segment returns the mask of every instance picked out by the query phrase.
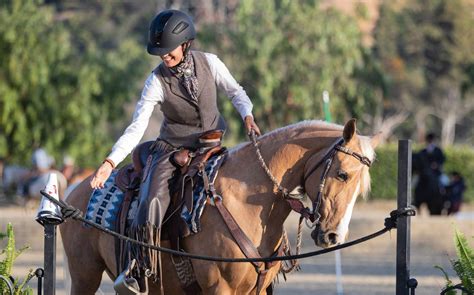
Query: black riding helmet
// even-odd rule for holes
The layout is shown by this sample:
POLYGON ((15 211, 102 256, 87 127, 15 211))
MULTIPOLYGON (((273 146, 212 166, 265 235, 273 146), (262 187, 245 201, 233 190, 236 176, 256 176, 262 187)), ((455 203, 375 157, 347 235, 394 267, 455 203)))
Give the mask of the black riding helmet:
POLYGON ((186 13, 176 10, 165 10, 156 15, 150 24, 149 37, 147 49, 149 54, 154 55, 163 56, 178 47, 178 46, 195 38, 196 34, 195 28, 192 20, 186 13))

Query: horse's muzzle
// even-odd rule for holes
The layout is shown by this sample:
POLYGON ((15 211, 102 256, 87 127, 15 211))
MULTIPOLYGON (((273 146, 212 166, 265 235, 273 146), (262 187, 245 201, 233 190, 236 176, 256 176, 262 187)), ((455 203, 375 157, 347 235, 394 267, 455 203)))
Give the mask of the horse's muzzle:
POLYGON ((321 228, 319 225, 312 231, 311 236, 317 246, 324 248, 335 246, 341 243, 341 241, 339 236, 336 232, 332 231, 325 231, 321 230, 321 228))

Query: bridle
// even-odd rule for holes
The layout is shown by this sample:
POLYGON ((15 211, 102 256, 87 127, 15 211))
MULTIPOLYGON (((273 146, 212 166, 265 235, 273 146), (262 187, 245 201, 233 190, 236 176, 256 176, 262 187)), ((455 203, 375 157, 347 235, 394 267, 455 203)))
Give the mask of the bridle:
POLYGON ((321 216, 319 210, 321 204, 327 177, 337 151, 354 157, 362 164, 370 168, 372 162, 369 158, 351 150, 349 148, 342 146, 344 139, 339 137, 327 150, 322 158, 315 165, 310 168, 308 173, 305 173, 304 182, 317 170, 318 170, 323 163, 326 163, 321 177, 317 195, 312 204, 312 210, 304 206, 300 199, 300 198, 289 192, 289 190, 283 187, 272 174, 261 155, 257 142, 255 133, 251 131, 250 137, 256 150, 257 156, 262 167, 279 192, 283 195, 283 197, 289 204, 291 208, 307 220, 308 220, 312 223, 311 228, 318 224, 321 216))

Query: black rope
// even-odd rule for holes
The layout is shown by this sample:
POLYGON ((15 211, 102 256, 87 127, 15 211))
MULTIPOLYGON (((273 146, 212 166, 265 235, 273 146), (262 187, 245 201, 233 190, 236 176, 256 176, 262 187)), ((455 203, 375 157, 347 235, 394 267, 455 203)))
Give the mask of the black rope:
POLYGON ((198 255, 157 246, 153 246, 120 234, 95 223, 84 218, 82 212, 78 209, 68 204, 61 200, 57 200, 42 190, 41 194, 49 200, 60 207, 64 217, 68 218, 70 217, 85 223, 95 228, 120 239, 136 244, 143 247, 169 254, 195 259, 208 261, 238 263, 239 262, 267 262, 291 260, 306 258, 323 254, 355 245, 369 240, 379 236, 387 232, 396 227, 396 220, 401 216, 412 216, 414 209, 412 208, 403 208, 403 210, 395 210, 390 213, 390 217, 385 219, 385 228, 382 229, 374 233, 352 241, 332 247, 324 249, 296 255, 280 256, 257 258, 232 258, 198 255))

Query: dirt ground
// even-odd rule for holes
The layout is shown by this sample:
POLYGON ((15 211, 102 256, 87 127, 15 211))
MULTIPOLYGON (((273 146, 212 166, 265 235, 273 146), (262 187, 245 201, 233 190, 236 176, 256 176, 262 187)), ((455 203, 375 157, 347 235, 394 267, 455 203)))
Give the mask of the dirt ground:
MULTIPOLYGON (((347 294, 358 295, 395 294, 396 251, 396 230, 372 240, 340 251, 342 277, 335 276, 336 253, 331 253, 301 260, 302 271, 290 274, 286 282, 280 276, 275 294, 347 294)), ((453 241, 454 228, 459 228, 468 237, 474 236, 474 205, 466 205, 456 217, 430 217, 423 209, 417 216, 412 218, 411 239, 411 264, 410 275, 418 280, 417 295, 426 295, 439 294, 444 286, 444 278, 441 272, 433 267, 440 264, 449 274, 454 282, 458 282, 449 261, 456 257, 453 241)), ((30 270, 43 265, 43 228, 33 220, 37 209, 24 209, 14 205, 0 204, 0 231, 4 231, 8 221, 13 223, 18 247, 28 244, 32 247, 19 256, 14 267, 14 276, 23 277, 30 270)), ((371 233, 383 228, 384 220, 396 206, 396 202, 386 201, 375 202, 359 201, 356 205, 350 227, 349 241, 371 233)), ((64 269, 64 255, 59 237, 58 236, 57 271, 57 295, 68 294, 66 290, 67 281, 64 269)), ((297 221, 297 215, 290 215, 285 225, 291 240, 294 244, 297 221)), ((114 294, 111 280, 105 275, 98 294, 114 294)), ((307 229, 304 234, 303 252, 317 251, 307 229)), ((31 285, 35 287, 36 281, 31 285)), ((472 246, 473 240, 469 239, 472 246)))

